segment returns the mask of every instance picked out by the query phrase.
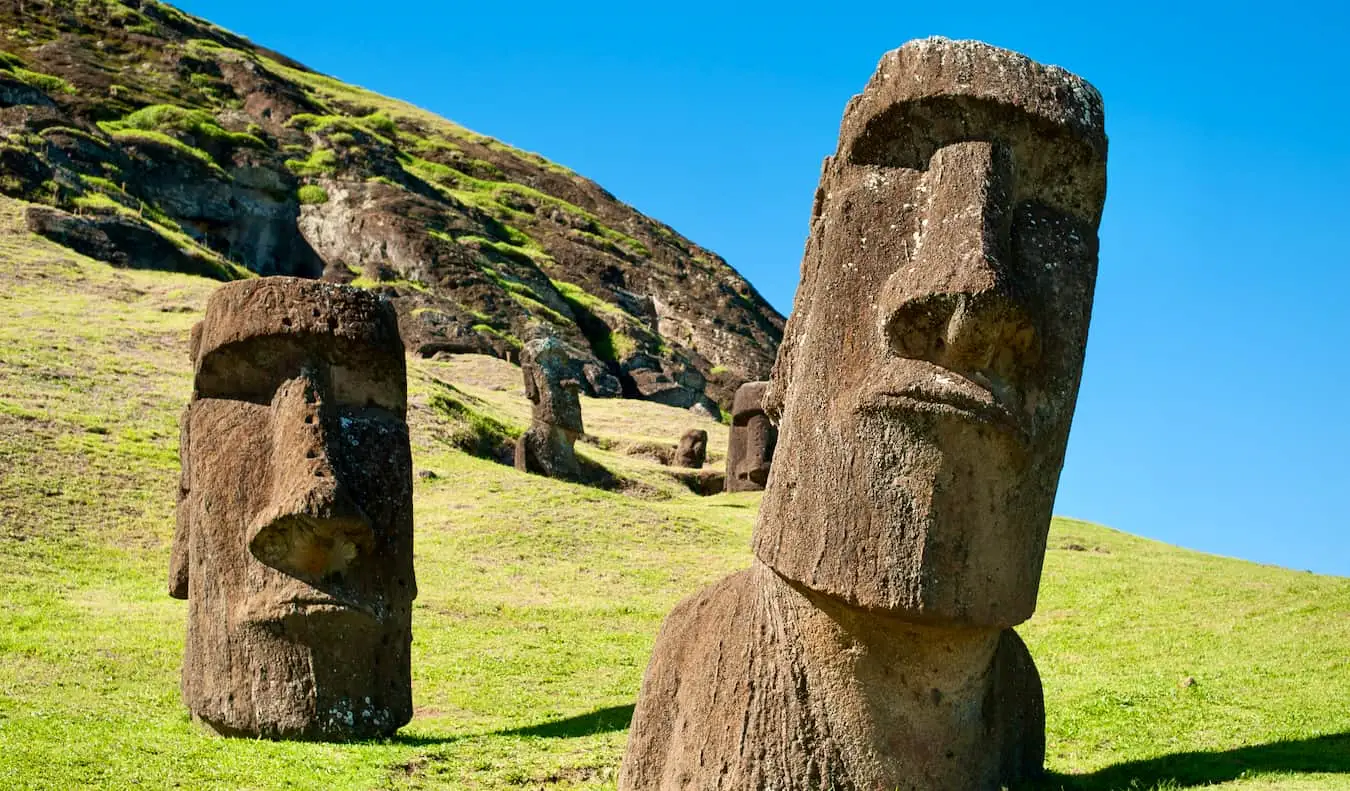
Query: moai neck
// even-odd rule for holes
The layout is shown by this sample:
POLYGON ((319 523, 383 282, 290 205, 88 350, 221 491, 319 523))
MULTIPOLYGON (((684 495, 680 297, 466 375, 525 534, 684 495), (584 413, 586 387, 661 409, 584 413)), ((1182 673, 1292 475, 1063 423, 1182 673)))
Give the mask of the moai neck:
MULTIPOLYGON (((1014 735, 1030 710, 1042 711, 1039 683, 1028 652, 1012 630, 996 628, 962 628, 909 622, 888 613, 860 609, 792 583, 757 561, 761 590, 794 639, 799 653, 793 660, 803 671, 811 697, 807 706, 818 732, 831 734, 854 786, 862 788, 900 776, 914 778, 916 788, 997 787, 998 779, 1009 775, 1008 763, 1022 761, 1014 735), (967 786, 973 777, 982 780, 977 786, 967 786)), ((1033 730, 1044 726, 1034 717, 1026 723, 1033 730)), ((1032 760, 1038 763, 1041 752, 1032 749, 1032 760)))

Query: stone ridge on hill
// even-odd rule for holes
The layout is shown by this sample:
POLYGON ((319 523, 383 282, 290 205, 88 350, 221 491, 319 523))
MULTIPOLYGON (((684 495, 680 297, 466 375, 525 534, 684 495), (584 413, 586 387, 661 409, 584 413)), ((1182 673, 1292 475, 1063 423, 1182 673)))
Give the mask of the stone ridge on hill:
POLYGON ((589 394, 640 397, 682 407, 728 405, 739 383, 768 376, 783 329, 783 318, 721 258, 629 207, 593 182, 538 156, 475 133, 423 110, 335 80, 154 0, 5 0, 0 15, 0 193, 44 204, 28 210, 28 228, 90 256, 124 266, 168 269, 227 279, 255 273, 308 276, 379 289, 395 300, 407 347, 420 354, 476 352, 515 360, 524 341, 549 334, 565 342, 589 394))

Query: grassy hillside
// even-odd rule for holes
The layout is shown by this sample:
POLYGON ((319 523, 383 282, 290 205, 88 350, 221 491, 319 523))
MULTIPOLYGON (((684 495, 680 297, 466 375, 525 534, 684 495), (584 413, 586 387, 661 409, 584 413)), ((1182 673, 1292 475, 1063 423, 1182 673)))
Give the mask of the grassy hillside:
POLYGON ((23 0, 0 4, 0 194, 43 204, 27 217, 28 228, 96 259, 137 268, 204 274, 223 280, 253 273, 318 277, 380 290, 394 301, 406 346, 421 356, 475 351, 515 360, 524 342, 544 334, 564 340, 587 394, 638 397, 679 406, 728 407, 737 385, 769 375, 784 320, 726 261, 638 211, 580 174, 396 99, 344 83, 156 0, 23 0))
MULTIPOLYGON (((417 576, 414 655, 416 718, 394 741, 353 745, 287 744, 213 738, 193 728, 176 690, 186 606, 164 595, 179 412, 190 391, 184 338, 213 283, 189 276, 112 269, 22 232, 21 204, 0 199, 0 775, 6 788, 510 789, 612 788, 637 685, 662 616, 683 594, 748 562, 748 539, 758 499, 754 493, 697 498, 658 464, 635 454, 697 425, 709 430, 715 455, 725 451, 725 427, 643 401, 585 400, 586 455, 616 472, 618 490, 604 491, 527 476, 458 448, 493 444, 522 426, 528 414, 515 367, 481 356, 411 363, 416 467, 436 474, 417 480, 417 576)), ((1187 788, 1214 783, 1233 788, 1350 789, 1350 581, 1187 552, 1081 522, 1056 520, 1037 617, 1022 630, 1041 668, 1049 713, 1049 789, 1187 788)))

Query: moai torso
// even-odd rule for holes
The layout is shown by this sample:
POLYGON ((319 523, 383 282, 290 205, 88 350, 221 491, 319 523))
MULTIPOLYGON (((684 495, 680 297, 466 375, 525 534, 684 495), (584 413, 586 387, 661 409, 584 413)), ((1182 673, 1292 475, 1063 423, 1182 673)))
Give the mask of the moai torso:
POLYGON ((190 602, 181 692, 195 719, 222 734, 303 739, 370 738, 392 734, 412 716, 410 677, 411 605, 414 596, 411 458, 406 422, 406 377, 403 351, 392 306, 369 292, 296 278, 264 278, 223 285, 209 298, 205 319, 193 330, 194 393, 182 419, 180 491, 170 576, 170 595, 190 602))
POLYGON ((767 482, 778 438, 777 430, 762 407, 761 403, 769 383, 765 381, 745 383, 739 387, 733 399, 732 424, 729 435, 726 477, 726 490, 730 492, 763 490, 767 482))
POLYGON ((526 394, 532 405, 532 424, 517 441, 514 460, 516 469, 552 477, 576 480, 581 477, 581 468, 574 451, 575 442, 584 432, 579 396, 580 383, 568 373, 568 357, 561 343, 552 338, 529 341, 522 350, 521 365, 526 394))
POLYGON ((984 44, 932 39, 913 42, 884 56, 873 79, 846 108, 837 152, 825 161, 794 307, 763 403, 781 432, 753 539, 754 565, 683 601, 664 623, 640 693, 618 786, 626 791, 679 788, 868 791, 879 788, 930 791, 999 789, 1040 773, 1044 755, 1044 715, 1040 682, 1028 651, 1012 629, 1034 611, 1047 530, 1080 378, 1097 265, 1097 226, 1104 197, 1106 144, 1100 96, 1072 74, 984 44))

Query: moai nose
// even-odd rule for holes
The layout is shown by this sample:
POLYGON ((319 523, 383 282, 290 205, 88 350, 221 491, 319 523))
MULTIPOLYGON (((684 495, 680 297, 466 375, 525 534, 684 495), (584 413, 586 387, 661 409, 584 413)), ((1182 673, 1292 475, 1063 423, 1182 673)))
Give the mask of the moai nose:
POLYGON ((352 499, 343 482, 337 477, 332 458, 335 441, 323 396, 324 385, 318 376, 308 372, 279 386, 272 403, 272 493, 268 506, 253 524, 249 539, 249 550, 265 564, 313 584, 344 572, 363 554, 371 552, 376 540, 370 520, 352 499))
POLYGON ((921 187, 928 197, 913 255, 886 284, 882 297, 884 330, 891 350, 902 357, 926 360, 982 379, 1015 377, 1019 368, 1035 362, 1039 355, 1039 340, 1033 323, 1011 289, 1010 230, 1013 184, 1011 153, 997 142, 969 141, 941 147, 933 156, 921 187))

